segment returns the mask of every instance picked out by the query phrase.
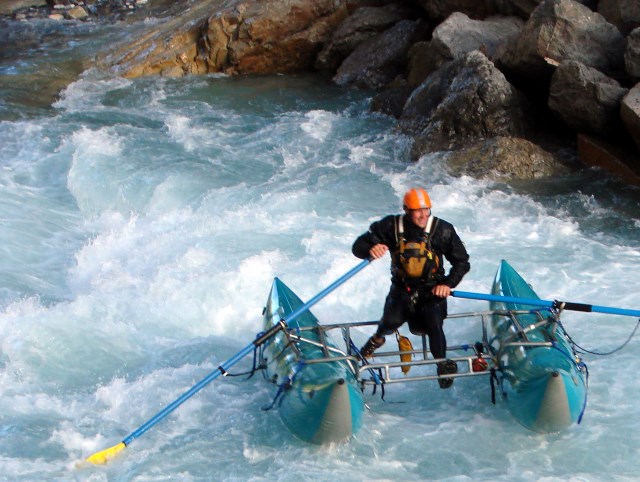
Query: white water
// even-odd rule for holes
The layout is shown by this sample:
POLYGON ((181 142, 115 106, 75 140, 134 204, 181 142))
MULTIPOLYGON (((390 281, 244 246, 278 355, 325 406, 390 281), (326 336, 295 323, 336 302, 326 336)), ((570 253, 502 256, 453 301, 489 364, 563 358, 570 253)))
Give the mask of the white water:
MULTIPOLYGON (((407 142, 395 134, 390 120, 368 114, 366 94, 334 88, 317 79, 304 77, 150 79, 134 81, 100 77, 89 71, 64 91, 52 109, 13 112, 0 122, 0 243, 0 479, 5 480, 517 480, 634 481, 640 472, 639 343, 635 337, 625 349, 610 357, 585 356, 590 373, 588 407, 582 424, 555 435, 536 435, 518 426, 501 403, 491 405, 488 380, 459 380, 450 391, 428 383, 395 385, 387 390, 387 403, 370 394, 363 430, 348 443, 330 447, 309 446, 291 437, 274 411, 261 411, 275 393, 260 377, 217 379, 137 440, 106 467, 76 467, 76 461, 117 443, 255 338, 273 276, 279 277, 307 300, 359 263, 350 253, 351 242, 375 219, 399 210, 401 194, 410 186, 425 185, 434 201, 434 214, 454 223, 471 254, 472 268, 459 289, 487 293, 500 258, 508 260, 543 297, 640 310, 640 192, 590 170, 561 180, 511 186, 446 175, 443 156, 431 156, 413 164, 407 162, 407 142)), ((320 302, 312 310, 323 323, 378 318, 389 283, 387 261, 377 261, 320 302)), ((638 320, 630 317, 567 312, 562 319, 576 343, 605 352, 622 344, 638 320)), ((476 341, 480 327, 449 321, 446 326, 450 343, 476 341)), ((485 309, 480 301, 451 299, 450 312, 485 309)), ((248 369, 251 356, 237 365, 237 372, 248 369)))

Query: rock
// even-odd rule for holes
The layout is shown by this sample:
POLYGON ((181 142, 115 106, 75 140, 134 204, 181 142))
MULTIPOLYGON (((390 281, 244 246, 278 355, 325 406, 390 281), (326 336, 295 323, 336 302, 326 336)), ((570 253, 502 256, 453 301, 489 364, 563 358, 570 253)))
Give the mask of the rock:
POLYGON ((415 159, 428 152, 458 148, 474 141, 499 136, 523 137, 529 127, 529 106, 524 96, 507 81, 504 76, 485 55, 478 51, 473 51, 460 58, 445 64, 437 71, 430 75, 412 94, 405 106, 400 121, 400 127, 405 133, 413 134, 415 139, 411 156, 415 159))
POLYGON ((517 16, 522 19, 526 20, 540 3, 545 0, 495 0, 494 3, 498 12, 503 15, 512 16, 517 16))
POLYGON ((231 65, 223 69, 229 73, 279 73, 311 70, 317 54, 340 22, 347 16, 346 1, 318 0, 311 2, 304 0, 290 0, 286 2, 279 0, 266 0, 261 2, 253 2, 241 5, 244 9, 237 29, 229 40, 228 48, 231 65))
POLYGON ((66 13, 66 17, 70 19, 78 20, 87 18, 89 15, 87 11, 81 6, 75 6, 67 11, 66 13))
POLYGON ((223 72, 231 74, 253 74, 284 73, 311 70, 317 54, 338 25, 347 16, 347 0, 287 0, 266 0, 258 2, 243 2, 239 0, 229 0, 220 11, 215 11, 221 2, 217 0, 203 0, 194 4, 179 16, 171 17, 157 25, 153 25, 145 35, 100 59, 99 65, 126 77, 160 74, 177 75, 223 72))
POLYGON ((425 35, 425 24, 419 20, 413 21, 405 20, 398 23, 393 27, 370 40, 363 43, 346 58, 337 71, 332 81, 339 85, 353 85, 365 89, 378 89, 383 87, 394 79, 397 75, 405 70, 408 62, 408 51, 411 45, 425 35))
POLYGON ((415 16, 415 12, 395 4, 391 4, 380 7, 363 7, 356 9, 354 13, 346 18, 333 33, 330 40, 323 48, 318 55, 315 64, 316 70, 335 72, 345 58, 366 40, 370 39, 388 29, 401 20, 415 16))
POLYGON ((407 79, 411 85, 418 85, 432 72, 448 61, 474 50, 481 49, 488 58, 493 60, 498 49, 514 40, 519 33, 524 22, 517 17, 491 17, 485 20, 473 20, 463 13, 456 12, 452 14, 443 22, 434 29, 430 43, 423 42, 414 46, 410 52, 410 71, 407 79))
POLYGON ((576 131, 596 134, 604 136, 611 136, 619 132, 622 126, 619 118, 620 102, 623 96, 627 93, 628 89, 621 87, 617 81, 608 77, 596 70, 576 61, 565 61, 560 64, 551 79, 550 92, 548 103, 550 109, 567 125, 576 131))
POLYGON ((498 65, 508 76, 518 78, 518 83, 525 84, 530 88, 536 89, 546 85, 558 64, 566 60, 575 60, 614 77, 623 70, 623 58, 626 42, 617 28, 609 23, 599 14, 573 0, 545 0, 532 14, 524 26, 516 42, 505 51, 498 60, 498 65))
POLYGON ((371 111, 378 112, 398 118, 402 115, 403 108, 407 100, 413 92, 413 86, 405 85, 384 90, 373 97, 371 105, 371 111))
POLYGON ((568 168, 552 154, 529 141, 521 138, 497 137, 479 142, 452 152, 447 159, 447 165, 451 173, 458 176, 467 175, 477 178, 485 178, 498 181, 506 181, 516 179, 536 179, 568 172, 568 168))
POLYGON ((455 12, 463 13, 472 18, 480 19, 500 13, 492 1, 464 0, 417 0, 417 3, 422 6, 427 13, 429 17, 437 21, 441 21, 455 12))
POLYGON ((640 185, 640 165, 637 161, 637 157, 627 152, 606 142, 596 138, 582 134, 578 134, 577 139, 577 147, 580 159, 586 165, 598 167, 616 175, 629 184, 640 185), (635 163, 635 168, 630 167, 635 163), (635 157, 635 162, 631 161, 635 157))
POLYGON ((625 63, 625 67, 627 74, 636 79, 640 79, 640 27, 632 31, 627 38, 627 42, 628 42, 624 57, 625 63))
MULTIPOLYGON (((624 125, 638 147, 640 150, 640 83, 638 83, 624 96, 621 102, 620 114, 624 125)), ((640 166, 640 159, 637 164, 640 166)))
POLYGON ((599 0, 597 11, 609 22, 614 25, 625 35, 629 34, 632 30, 640 26, 640 2, 637 0, 599 0))
POLYGON ((48 5, 47 0, 4 0, 0 2, 0 15, 12 15, 22 9, 33 8, 37 8, 44 7, 48 5))

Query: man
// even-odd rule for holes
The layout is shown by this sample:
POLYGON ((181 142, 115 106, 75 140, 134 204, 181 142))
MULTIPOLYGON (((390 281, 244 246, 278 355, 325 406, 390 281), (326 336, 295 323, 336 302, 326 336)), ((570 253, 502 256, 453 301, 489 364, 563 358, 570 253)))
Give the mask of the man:
MULTIPOLYGON (((382 316, 376 332, 359 351, 363 357, 371 357, 374 351, 384 344, 386 335, 392 334, 407 320, 412 334, 428 336, 430 349, 435 359, 443 359, 437 366, 438 375, 457 373, 457 365, 451 360, 446 360, 446 339, 443 329, 443 322, 447 315, 447 298, 470 269, 469 256, 464 245, 452 225, 448 222, 431 215, 431 201, 425 189, 416 188, 408 190, 403 199, 404 215, 390 215, 370 225, 369 231, 357 238, 352 249, 354 255, 362 259, 379 259, 389 251, 391 255, 391 287, 386 299, 382 316), (445 275, 443 256, 451 265, 449 273, 445 275)), ((453 382, 453 378, 439 378, 440 388, 449 388, 453 382)))

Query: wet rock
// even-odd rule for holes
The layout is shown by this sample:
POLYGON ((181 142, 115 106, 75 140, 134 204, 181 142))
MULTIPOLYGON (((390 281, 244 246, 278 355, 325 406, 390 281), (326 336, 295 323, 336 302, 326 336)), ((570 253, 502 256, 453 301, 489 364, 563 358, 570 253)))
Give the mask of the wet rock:
POLYGON ((494 2, 490 1, 464 0, 417 0, 417 2, 427 13, 430 18, 440 21, 448 17, 455 12, 463 13, 472 18, 480 19, 500 13, 494 2))
POLYGON ((396 24, 395 26, 370 40, 363 43, 346 58, 337 71, 333 79, 337 85, 353 85, 366 89, 378 89, 385 86, 406 69, 408 61, 408 51, 412 44, 425 35, 425 23, 419 20, 415 21, 404 20, 396 24))
POLYGON ((625 62, 625 67, 627 74, 636 79, 640 79, 640 27, 632 31, 627 38, 628 43, 624 58, 625 62))
POLYGON ((403 85, 384 90, 376 95, 372 98, 371 109, 374 112, 379 112, 396 118, 400 118, 406 102, 414 90, 413 86, 403 85))
POLYGON ((577 135, 577 148, 581 162, 589 166, 598 167, 615 175, 629 184, 640 185, 640 166, 634 153, 629 150, 594 137, 581 134, 577 135))
POLYGON ((457 12, 450 15, 446 20, 436 27, 429 42, 422 42, 414 46, 410 52, 410 71, 408 77, 409 84, 418 85, 432 72, 438 68, 444 63, 474 50, 480 49, 492 61, 499 49, 514 40, 519 33, 524 22, 516 17, 491 17, 485 20, 474 20, 462 13, 457 12))
POLYGON ((506 181, 516 179, 535 179, 568 172, 569 168, 551 153, 525 139, 499 136, 482 141, 452 152, 447 161, 447 165, 451 173, 455 175, 467 175, 477 178, 483 178, 500 181, 506 181))
POLYGON ((544 0, 495 0, 494 3, 498 12, 503 15, 511 16, 513 15, 526 20, 535 9, 544 0))
POLYGON ((501 55, 498 62, 501 69, 533 88, 546 85, 558 64, 566 60, 575 60, 609 75, 616 76, 623 70, 623 58, 626 42, 617 28, 609 23, 599 14, 573 0, 545 0, 532 14, 525 24, 516 42, 501 55))
MULTIPOLYGON (((640 83, 634 86, 622 99, 620 112, 622 120, 628 131, 640 150, 640 83)), ((640 168, 640 159, 637 158, 637 164, 640 168)))
POLYGON ((619 113, 621 99, 629 90, 622 87, 617 81, 608 77, 602 73, 577 61, 566 61, 559 65, 551 80, 550 93, 548 104, 550 108, 566 125, 579 132, 584 132, 606 136, 615 134, 622 128, 619 113))
POLYGON ((391 4, 380 7, 362 7, 355 10, 353 14, 347 17, 332 34, 331 38, 319 53, 314 66, 318 70, 335 72, 346 57, 350 54, 361 44, 388 29, 401 20, 407 19, 415 15, 415 11, 395 4, 391 4))
POLYGON ((346 0, 305 0, 246 2, 231 0, 220 10, 218 1, 204 0, 190 7, 179 16, 168 18, 135 41, 123 46, 101 59, 99 63, 103 68, 110 68, 122 75, 128 77, 159 74, 170 75, 200 74, 218 72, 246 74, 284 73, 311 70, 317 54, 333 32, 348 13, 346 0))
POLYGON ((625 35, 629 34, 632 30, 640 26, 640 2, 637 0, 599 0, 597 11, 609 22, 614 25, 625 35))
POLYGON ((87 11, 81 6, 75 6, 67 11, 66 14, 67 18, 78 20, 87 18, 89 15, 87 11))
POLYGON ((404 107, 400 122, 400 126, 403 131, 413 135, 415 139, 412 150, 412 157, 416 159, 428 152, 459 148, 470 142, 500 136, 523 137, 529 128, 529 104, 524 96, 506 80, 504 76, 485 55, 478 51, 473 51, 460 58, 443 65, 440 69, 432 74, 414 91, 404 107))

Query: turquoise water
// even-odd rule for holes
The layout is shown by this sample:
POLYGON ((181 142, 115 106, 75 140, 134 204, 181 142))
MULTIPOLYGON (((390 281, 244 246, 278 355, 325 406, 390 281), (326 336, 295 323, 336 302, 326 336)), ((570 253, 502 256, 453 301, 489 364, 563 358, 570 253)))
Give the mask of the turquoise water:
MULTIPOLYGON (((259 410, 273 399, 273 389, 258 377, 217 379, 131 445, 106 467, 76 467, 76 461, 117 443, 251 341, 260 330, 261 312, 275 275, 306 301, 360 262, 350 254, 351 243, 374 219, 399 210, 402 193, 411 186, 425 185, 434 201, 434 214, 454 223, 471 254, 472 269, 459 289, 487 293, 500 259, 507 259, 543 297, 640 310, 640 191, 592 170, 534 184, 509 185, 448 176, 443 153, 408 163, 408 144, 389 119, 368 113, 369 94, 336 87, 314 76, 273 76, 254 78, 203 77, 127 80, 96 73, 83 61, 114 35, 125 36, 135 28, 80 26, 65 30, 43 21, 35 26, 0 24, 18 50, 5 49, 0 64, 0 385, 0 480, 558 480, 633 480, 640 470, 639 346, 637 338, 613 357, 585 356, 590 372, 588 407, 582 424, 557 435, 532 434, 515 423, 501 404, 492 405, 487 380, 461 380, 446 392, 433 384, 395 385, 387 390, 388 403, 368 394, 363 430, 349 443, 328 447, 309 446, 291 437, 276 413, 259 410), (52 80, 73 77, 83 73, 61 93, 52 80)), ((324 323, 378 318, 389 283, 387 261, 377 261, 315 306, 313 312, 324 323)), ((589 349, 607 351, 623 343, 638 321, 629 317, 567 312, 562 319, 575 341, 589 349)), ((480 327, 452 320, 446 326, 450 343, 475 341, 480 327)), ((482 301, 452 299, 450 311, 484 310, 482 301)), ((251 357, 238 363, 238 372, 249 368, 251 357)), ((355 333, 363 342, 368 332, 355 333)))

